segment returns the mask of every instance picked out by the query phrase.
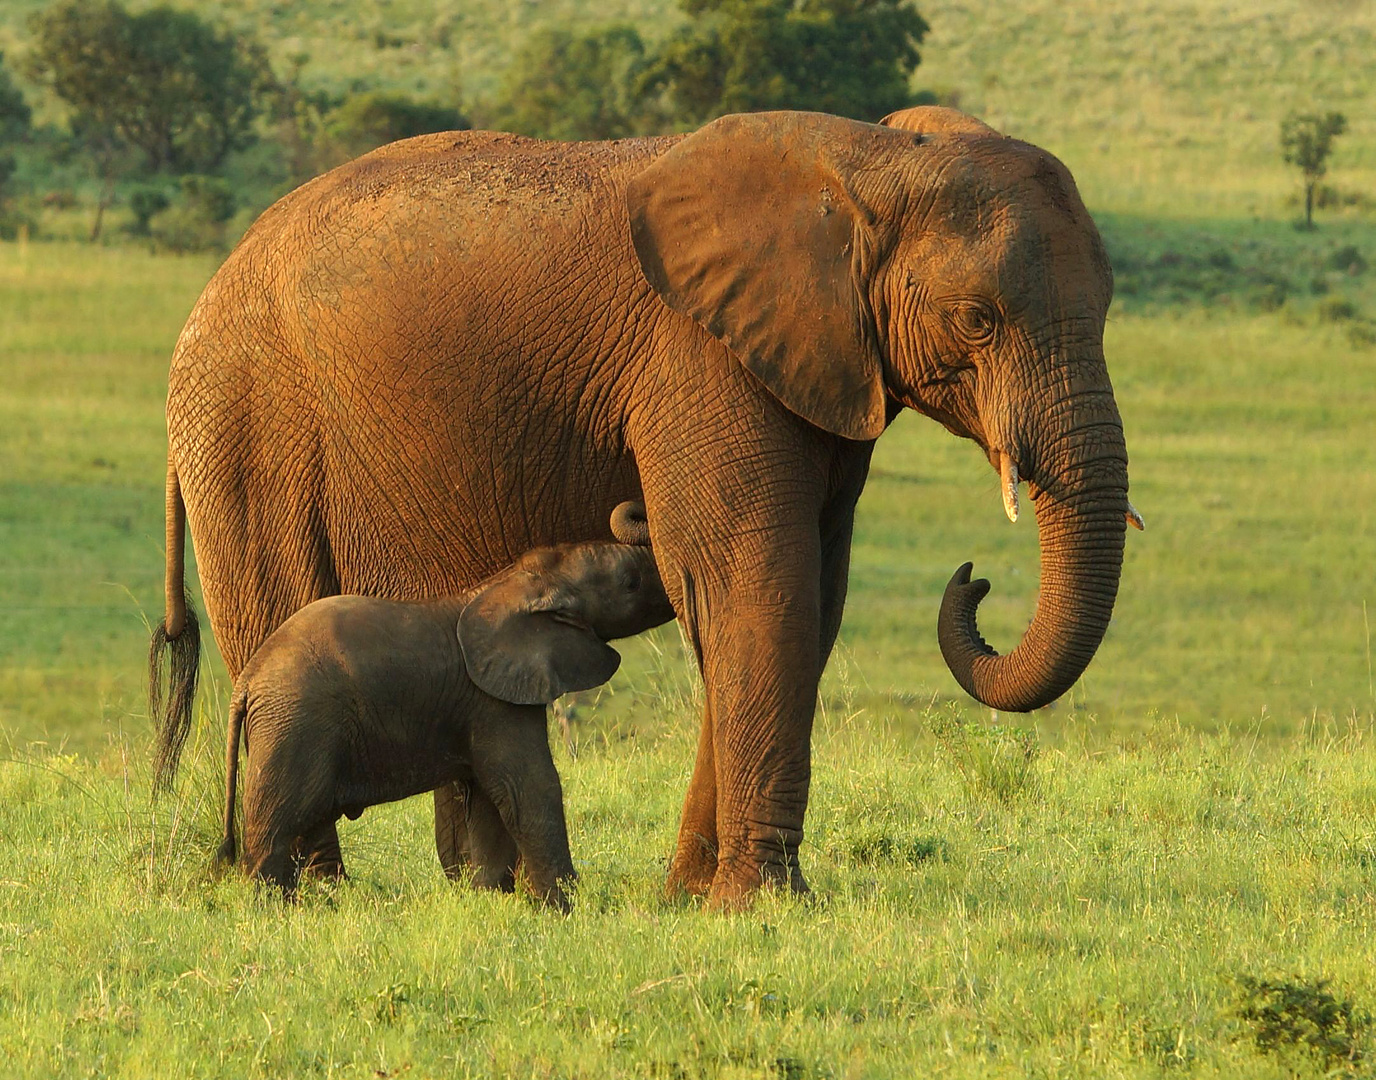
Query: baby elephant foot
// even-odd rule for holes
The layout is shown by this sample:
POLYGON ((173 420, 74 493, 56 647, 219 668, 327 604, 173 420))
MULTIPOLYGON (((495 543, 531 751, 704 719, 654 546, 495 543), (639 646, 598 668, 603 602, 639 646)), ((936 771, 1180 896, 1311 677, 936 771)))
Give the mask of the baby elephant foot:
POLYGON ((567 915, 573 908, 569 893, 576 885, 577 875, 571 872, 556 879, 539 881, 527 878, 526 885, 532 896, 546 906, 567 915))
POLYGON ((475 887, 507 893, 513 892, 515 888, 516 870, 514 866, 508 865, 478 865, 473 868, 472 882, 475 887))
POLYGON ((303 844, 298 856, 301 876, 325 882, 340 882, 347 876, 336 836, 331 844, 327 844, 324 848, 303 844))

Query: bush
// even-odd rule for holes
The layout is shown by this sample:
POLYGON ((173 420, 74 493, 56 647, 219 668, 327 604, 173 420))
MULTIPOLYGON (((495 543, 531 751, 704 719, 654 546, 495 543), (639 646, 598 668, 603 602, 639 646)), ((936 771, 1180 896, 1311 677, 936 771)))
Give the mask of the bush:
POLYGON ((1010 803, 1020 796, 1035 793, 1039 784, 1036 766, 1040 751, 1035 733, 1023 728, 999 725, 981 726, 971 724, 952 712, 931 719, 931 729, 939 745, 956 769, 968 796, 975 801, 990 798, 1002 803, 1010 803))
POLYGON ((129 195, 129 205, 135 219, 129 227, 129 233, 138 236, 150 236, 150 221, 153 216, 168 208, 171 202, 161 189, 153 188, 138 188, 129 195))
POLYGON ((46 85, 73 111, 73 129, 91 143, 119 142, 139 149, 149 170, 179 172, 216 170, 230 152, 248 145, 270 79, 263 50, 253 40, 218 29, 192 12, 161 6, 132 14, 113 0, 70 0, 34 15, 31 24, 34 35, 27 66, 31 75, 46 85))
POLYGON ((398 93, 376 91, 353 96, 331 111, 325 123, 326 136, 342 159, 352 158, 390 142, 418 135, 469 128, 469 121, 458 110, 432 102, 418 101, 398 93))
POLYGON ((1243 974, 1236 979, 1237 1001, 1234 1011, 1236 1017, 1249 1027, 1254 1044, 1259 1052, 1267 1054, 1294 1047, 1319 1059, 1326 1070, 1340 1064, 1356 1064, 1363 1059, 1361 1043, 1371 1019, 1355 1008, 1352 1001, 1335 997, 1329 990, 1329 980, 1308 981, 1297 977, 1291 980, 1260 980, 1243 974))
POLYGON ((1353 302, 1337 297, 1322 302, 1317 309, 1317 314, 1320 321, 1333 323, 1350 321, 1356 319, 1360 313, 1353 302))
POLYGON ((1346 245, 1336 250, 1329 258, 1328 265, 1331 269, 1347 273, 1354 276, 1363 273, 1368 267, 1367 261, 1354 245, 1346 245))
POLYGON ((22 234, 32 234, 35 226, 33 219, 16 205, 11 188, 11 182, 17 166, 14 156, 8 153, 0 153, 0 239, 13 240, 22 234))
POLYGON ((4 54, 0 51, 0 141, 8 142, 21 140, 29 135, 31 123, 31 111, 22 93, 13 82, 4 64, 4 54))
POLYGON ((179 199, 167 209, 151 218, 150 231, 157 248, 176 253, 223 250, 226 240, 226 224, 236 210, 236 199, 228 183, 220 178, 192 174, 182 177, 179 199))
POLYGON ((641 79, 641 93, 661 95, 671 117, 694 126, 725 113, 783 108, 822 111, 872 121, 914 102, 909 83, 920 60, 918 48, 929 28, 918 12, 902 0, 679 0, 692 21, 669 40, 641 79))
POLYGON ((653 126, 635 86, 646 61, 643 42, 634 28, 624 24, 584 31, 553 29, 535 34, 516 57, 500 99, 493 109, 493 126, 536 137, 571 140, 584 139, 608 139, 629 136, 653 126))

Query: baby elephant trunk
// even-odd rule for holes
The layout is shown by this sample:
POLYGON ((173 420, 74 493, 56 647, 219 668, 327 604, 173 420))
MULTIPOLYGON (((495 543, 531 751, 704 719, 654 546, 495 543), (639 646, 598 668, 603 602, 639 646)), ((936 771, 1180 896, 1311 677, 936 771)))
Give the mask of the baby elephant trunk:
POLYGON ((614 536, 619 543, 636 546, 648 546, 650 542, 649 524, 643 504, 635 501, 626 501, 616 507, 611 516, 611 529, 614 536))

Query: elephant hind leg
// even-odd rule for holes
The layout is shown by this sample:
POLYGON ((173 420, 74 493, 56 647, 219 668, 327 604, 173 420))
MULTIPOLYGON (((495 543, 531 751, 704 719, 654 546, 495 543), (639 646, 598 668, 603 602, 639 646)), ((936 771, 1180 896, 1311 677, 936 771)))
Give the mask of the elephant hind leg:
POLYGON ((458 781, 437 787, 433 793, 435 842, 437 855, 445 875, 452 880, 460 879, 471 862, 470 839, 468 834, 467 813, 468 801, 473 785, 458 781))
POLYGON ((324 821, 317 827, 302 834, 297 843, 298 857, 301 863, 301 874, 317 879, 337 881, 347 877, 344 865, 335 820, 330 819, 324 821))
POLYGON ((474 868, 474 884, 479 887, 506 892, 514 891, 519 858, 518 845, 502 821, 499 811, 490 798, 477 787, 473 787, 469 793, 468 812, 468 826, 471 856, 474 868))
POLYGON ((255 831, 250 835, 246 829, 243 863, 246 873, 254 879, 276 886, 287 899, 294 896, 300 873, 300 861, 295 838, 278 831, 255 831))
POLYGON ((471 867, 475 886, 507 892, 513 891, 519 855, 518 848, 491 799, 473 783, 457 781, 434 790, 436 849, 446 876, 453 880, 462 878, 466 869, 471 867))
POLYGON ((717 802, 713 724, 710 705, 704 712, 694 769, 683 806, 676 849, 666 884, 666 896, 681 894, 704 896, 709 892, 717 869, 717 802))

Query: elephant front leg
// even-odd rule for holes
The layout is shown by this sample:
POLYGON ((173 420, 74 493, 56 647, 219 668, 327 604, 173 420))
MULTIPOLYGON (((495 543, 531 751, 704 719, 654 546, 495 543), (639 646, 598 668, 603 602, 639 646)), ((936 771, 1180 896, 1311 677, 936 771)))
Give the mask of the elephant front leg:
POLYGON ((704 668, 713 732, 717 801, 717 865, 709 895, 718 906, 735 906, 761 886, 788 887, 799 894, 809 891, 797 862, 810 786, 810 739, 820 671, 817 597, 815 587, 804 595, 783 599, 781 603, 731 612, 704 640, 704 668))
POLYGON ((299 848, 302 875, 328 881, 342 880, 346 874, 335 820, 328 820, 301 837, 299 848))
MULTIPOLYGON (((677 844, 665 892, 706 895, 711 891, 719 863, 717 762, 714 747, 716 735, 712 709, 713 695, 709 694, 701 726, 694 770, 683 807, 677 844)), ((822 545, 818 592, 819 610, 816 666, 818 679, 832 650, 840 626, 846 593, 853 520, 853 501, 837 519, 822 545)), ((690 613, 684 624, 689 637, 701 654, 701 642, 691 580, 685 574, 684 610, 690 613)), ((795 847, 789 866, 788 880, 794 891, 807 892, 806 882, 797 865, 795 847)), ((816 688, 814 684, 810 703, 802 702, 795 707, 808 713, 807 730, 811 730, 811 714, 815 710, 816 688)), ((810 771, 810 759, 795 762, 794 768, 804 775, 810 771)))
POLYGON ((471 866, 473 883, 479 887, 509 892, 513 890, 519 852, 495 807, 478 786, 464 781, 455 781, 434 790, 436 848, 445 874, 451 880, 461 880, 471 866))
MULTIPOLYGON (((499 818, 499 824, 519 855, 522 874, 533 894, 552 907, 567 911, 570 905, 565 889, 576 880, 569 845, 561 785, 547 741, 545 712, 542 707, 512 706, 489 723, 475 725, 472 738, 472 763, 476 784, 499 818)), ((493 867, 502 860, 495 849, 488 852, 493 867)), ((514 867, 517 860, 506 847, 508 865, 514 867)), ((475 846, 472 854, 477 861, 481 850, 475 846)))

